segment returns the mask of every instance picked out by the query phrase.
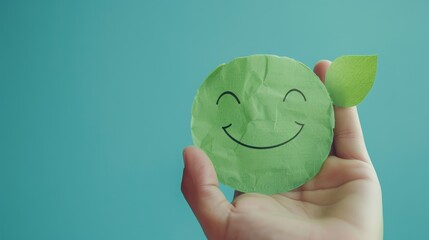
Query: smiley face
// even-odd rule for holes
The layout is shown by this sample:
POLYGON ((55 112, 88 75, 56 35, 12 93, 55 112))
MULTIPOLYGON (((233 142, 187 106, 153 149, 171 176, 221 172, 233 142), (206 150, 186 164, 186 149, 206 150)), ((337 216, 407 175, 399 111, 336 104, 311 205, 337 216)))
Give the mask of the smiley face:
POLYGON ((288 191, 301 185, 316 175, 328 154, 332 143, 334 122, 332 102, 326 89, 316 75, 305 65, 289 58, 269 55, 256 55, 239 58, 219 66, 209 75, 200 88, 194 100, 191 126, 194 142, 207 153, 213 163, 220 181, 242 192, 278 193, 288 191))
MULTIPOLYGON (((256 149, 268 149, 272 148, 279 147, 287 143, 297 137, 302 130, 305 124, 295 121, 296 124, 300 126, 300 128, 294 136, 287 140, 283 142, 274 145, 268 146, 255 146, 244 143, 239 140, 235 138, 229 133, 227 129, 233 125, 231 123, 226 126, 223 126, 222 128, 226 135, 232 139, 235 142, 245 147, 256 149)), ((240 102, 238 98, 233 92, 229 91, 224 91, 219 97, 216 103, 217 105, 219 101, 219 100, 222 96, 226 94, 230 94, 232 96, 237 100, 238 104, 240 104, 240 102)), ((304 101, 306 101, 305 95, 299 90, 297 89, 290 89, 286 94, 283 100, 283 102, 285 101, 287 96, 292 92, 295 91, 299 93, 303 96, 304 101)))

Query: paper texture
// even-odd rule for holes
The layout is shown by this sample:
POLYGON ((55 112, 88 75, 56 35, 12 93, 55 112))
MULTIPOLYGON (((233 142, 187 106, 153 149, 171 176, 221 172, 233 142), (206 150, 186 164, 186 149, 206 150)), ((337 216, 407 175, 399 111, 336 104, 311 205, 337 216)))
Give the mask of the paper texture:
POLYGON ((332 98, 334 105, 342 107, 349 107, 358 105, 366 96, 370 90, 375 80, 377 63, 377 56, 374 55, 370 56, 341 56, 334 60, 327 71, 325 79, 325 85, 332 98))
POLYGON ((191 127, 194 143, 205 151, 213 162, 220 182, 242 192, 256 192, 268 194, 286 192, 305 183, 317 174, 329 153, 333 138, 334 119, 332 102, 326 88, 315 74, 307 66, 291 58, 268 55, 255 55, 239 58, 218 67, 207 77, 198 91, 193 104, 191 127))

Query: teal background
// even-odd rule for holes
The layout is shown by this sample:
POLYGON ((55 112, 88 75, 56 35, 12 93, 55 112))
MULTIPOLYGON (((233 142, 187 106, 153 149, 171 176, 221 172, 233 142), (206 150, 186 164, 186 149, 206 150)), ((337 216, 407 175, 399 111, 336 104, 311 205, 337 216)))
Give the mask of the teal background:
MULTIPOLYGON (((238 56, 260 53, 266 53, 289 56, 312 66, 319 59, 331 59, 344 54, 379 54, 378 77, 373 89, 359 108, 367 144, 383 188, 383 195, 386 239, 429 239, 427 226, 429 212, 427 182, 429 139, 428 81, 429 27, 428 3, 423 1, 315 1, 37 1, 0 0, 0 239, 203 239, 204 235, 180 192, 182 168, 181 151, 184 146, 191 144, 190 127, 190 113, 193 97, 202 81, 217 65, 238 56)), ((232 191, 224 186, 225 193, 231 198, 232 191)))

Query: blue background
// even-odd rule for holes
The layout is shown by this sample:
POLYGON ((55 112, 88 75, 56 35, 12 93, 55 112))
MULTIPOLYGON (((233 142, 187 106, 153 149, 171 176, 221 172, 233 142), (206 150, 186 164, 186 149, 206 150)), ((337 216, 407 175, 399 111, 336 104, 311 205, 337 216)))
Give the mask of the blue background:
MULTIPOLYGON (((383 188, 383 195, 386 239, 427 239, 428 208, 428 134, 429 110, 428 106, 429 5, 423 1, 401 3, 397 1, 200 1, 24 1, 0 0, 0 239, 203 239, 204 235, 180 192, 180 185, 183 166, 181 156, 182 148, 192 143, 190 133, 190 113, 193 97, 204 78, 219 64, 238 56, 261 53, 290 56, 312 67, 317 60, 348 54, 379 54, 377 79, 373 89, 359 108, 367 144, 383 188)), ((231 197, 232 189, 223 187, 226 194, 231 197)))

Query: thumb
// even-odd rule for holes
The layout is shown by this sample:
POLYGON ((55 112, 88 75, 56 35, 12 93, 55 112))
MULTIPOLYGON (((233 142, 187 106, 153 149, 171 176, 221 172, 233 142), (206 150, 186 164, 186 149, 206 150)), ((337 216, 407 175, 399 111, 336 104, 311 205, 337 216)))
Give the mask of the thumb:
POLYGON ((206 235, 210 239, 222 239, 225 233, 228 215, 232 207, 218 186, 218 181, 216 173, 211 162, 205 153, 196 147, 186 147, 183 154, 185 166, 182 181, 182 193, 199 221, 206 235))

